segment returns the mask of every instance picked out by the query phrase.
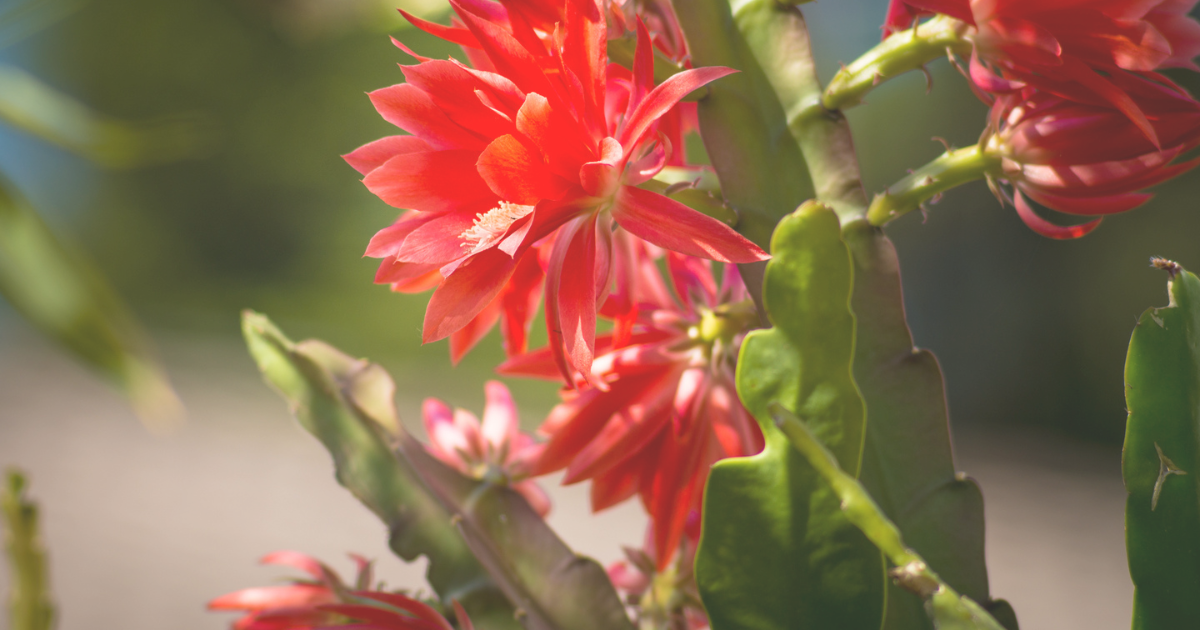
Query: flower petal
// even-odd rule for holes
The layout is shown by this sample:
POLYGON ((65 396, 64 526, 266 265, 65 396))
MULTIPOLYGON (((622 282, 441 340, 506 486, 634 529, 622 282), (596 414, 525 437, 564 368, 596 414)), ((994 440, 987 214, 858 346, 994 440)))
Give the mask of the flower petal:
POLYGON ((439 151, 401 154, 392 158, 368 174, 363 181, 369 190, 394 207, 434 212, 447 211, 466 206, 476 206, 496 201, 495 195, 476 171, 475 163, 478 153, 464 150, 439 151))
POLYGON ((427 151, 431 148, 427 142, 415 136, 398 135, 385 137, 362 146, 348 154, 342 156, 344 160, 359 172, 364 175, 379 167, 389 159, 400 154, 427 151))
POLYGON ((629 186, 623 186, 618 193, 612 212, 613 217, 625 230, 655 245, 685 254, 723 262, 746 263, 767 260, 770 255, 723 223, 662 195, 629 186))
POLYGON ((451 274, 445 279, 432 296, 426 311, 423 330, 423 342, 427 343, 444 338, 468 324, 500 291, 515 267, 515 261, 509 256, 494 249, 488 249, 469 257, 451 274))
POLYGON ((1101 222, 1103 218, 1098 218, 1090 222, 1079 225, 1069 226, 1058 226, 1037 215, 1029 205, 1020 191, 1016 191, 1014 195, 1014 204, 1021 220, 1032 230, 1043 236, 1058 240, 1072 239, 1082 237, 1096 228, 1101 222))
POLYGON ((705 67, 681 72, 670 77, 652 90, 636 108, 617 137, 617 141, 624 147, 627 155, 635 147, 652 124, 694 90, 720 78, 738 71, 733 69, 721 67, 705 67))

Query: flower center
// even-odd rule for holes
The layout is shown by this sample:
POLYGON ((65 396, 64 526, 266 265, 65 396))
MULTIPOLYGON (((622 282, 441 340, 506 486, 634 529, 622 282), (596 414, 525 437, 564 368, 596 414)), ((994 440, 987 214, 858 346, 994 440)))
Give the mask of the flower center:
POLYGON ((465 248, 471 248, 469 254, 474 254, 491 247, 498 243, 513 223, 529 214, 534 210, 534 206, 521 205, 504 201, 500 201, 498 206, 484 213, 477 213, 473 226, 460 234, 459 238, 463 239, 461 246, 465 248))

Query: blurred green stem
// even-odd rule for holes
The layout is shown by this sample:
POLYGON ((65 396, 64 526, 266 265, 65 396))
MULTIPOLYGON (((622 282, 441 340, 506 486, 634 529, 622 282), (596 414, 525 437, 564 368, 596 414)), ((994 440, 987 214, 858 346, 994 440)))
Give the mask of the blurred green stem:
POLYGON ((18 470, 10 470, 7 474, 5 492, 0 498, 0 510, 3 514, 6 546, 12 577, 9 605, 10 626, 12 630, 50 630, 54 620, 54 608, 49 597, 46 558, 39 532, 38 507, 24 496, 26 479, 18 470))
POLYGON ((991 173, 999 172, 1001 158, 978 145, 948 151, 931 162, 913 172, 875 197, 868 212, 868 219, 874 225, 882 225, 922 206, 926 201, 935 200, 944 192, 963 184, 985 178, 991 173))
POLYGON ((823 105, 829 110, 847 109, 862 103, 866 94, 882 82, 904 73, 924 67, 928 63, 953 52, 965 56, 970 55, 971 43, 965 37, 970 27, 960 21, 943 15, 919 24, 914 24, 912 29, 895 33, 837 73, 824 92, 823 105))

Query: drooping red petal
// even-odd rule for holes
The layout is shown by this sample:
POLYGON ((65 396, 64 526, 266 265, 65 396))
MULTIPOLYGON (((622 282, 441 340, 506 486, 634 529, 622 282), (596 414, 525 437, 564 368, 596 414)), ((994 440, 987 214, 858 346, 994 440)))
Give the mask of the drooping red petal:
POLYGON ((628 458, 636 456, 671 422, 670 402, 674 392, 671 387, 673 375, 667 374, 640 376, 634 377, 645 381, 644 392, 637 400, 611 416, 601 431, 591 439, 590 443, 576 454, 567 470, 563 483, 573 483, 605 473, 628 458))
POLYGON ((354 595, 384 603, 408 612, 417 618, 432 624, 441 630, 453 630, 449 623, 435 610, 429 606, 421 602, 400 594, 374 591, 356 591, 354 595))
POLYGON ((501 328, 506 356, 511 357, 526 352, 528 344, 528 335, 534 318, 540 304, 544 275, 536 255, 524 255, 521 259, 501 294, 502 308, 501 328))
POLYGON ((1101 217, 1087 223, 1071 226, 1058 226, 1037 215, 1019 190, 1014 193, 1014 205, 1021 220, 1031 229, 1039 234, 1053 239, 1062 240, 1078 238, 1083 236, 1095 229, 1102 222, 1101 217))
POLYGON ((487 249, 466 259, 454 272, 445 279, 431 297, 424 320, 423 342, 427 343, 444 338, 468 324, 499 292, 513 271, 516 263, 511 257, 494 249, 487 249))
POLYGON ((622 186, 612 209, 613 218, 630 233, 658 246, 677 252, 723 262, 746 263, 767 260, 770 255, 723 223, 662 195, 629 186, 622 186))
POLYGON ((548 326, 552 328, 552 336, 560 340, 568 367, 573 371, 577 371, 590 381, 594 344, 597 306, 595 285, 596 263, 596 216, 592 215, 579 218, 565 226, 555 242, 547 278, 546 296, 548 326))
POLYGON ((450 352, 452 364, 456 366, 468 352, 489 333, 501 316, 501 302, 499 296, 491 302, 465 326, 450 335, 450 352))
POLYGON ((590 495, 592 512, 597 512, 616 505, 632 497, 637 493, 640 474, 639 462, 627 461, 624 465, 611 469, 606 473, 592 479, 590 495))
POLYGON ((1021 191, 1028 197, 1040 204, 1063 213, 1086 216, 1106 215, 1124 212, 1135 208, 1150 200, 1154 195, 1147 193, 1130 193, 1099 197, 1075 197, 1055 194, 1030 188, 1021 191))

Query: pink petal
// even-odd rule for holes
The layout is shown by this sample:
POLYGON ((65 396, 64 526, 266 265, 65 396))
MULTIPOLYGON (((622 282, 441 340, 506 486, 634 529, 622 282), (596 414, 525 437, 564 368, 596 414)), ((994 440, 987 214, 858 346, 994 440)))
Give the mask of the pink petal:
POLYGON ((486 404, 481 429, 483 441, 493 453, 514 449, 519 433, 519 419, 516 406, 507 387, 499 381, 489 381, 485 383, 486 404))
POLYGON ((462 454, 468 451, 470 447, 464 434, 454 424, 454 412, 440 400, 428 397, 423 403, 422 415, 423 423, 429 442, 426 449, 437 458, 461 471, 467 466, 462 458, 462 454))
POLYGON ((294 584, 278 586, 249 588, 236 591, 213 599, 207 605, 209 610, 263 610, 272 608, 306 606, 334 601, 334 597, 329 589, 323 586, 306 584, 294 584))
POLYGON ((611 211, 614 219, 630 233, 663 248, 694 256, 725 262, 746 263, 770 259, 767 253, 723 223, 662 195, 629 186, 622 186, 611 211))
POLYGON ((462 234, 473 226, 477 214, 471 210, 483 211, 488 209, 490 202, 473 206, 464 206, 460 212, 450 212, 433 217, 416 228, 408 235, 395 255, 397 261, 416 263, 442 265, 461 258, 471 251, 463 246, 462 234))

